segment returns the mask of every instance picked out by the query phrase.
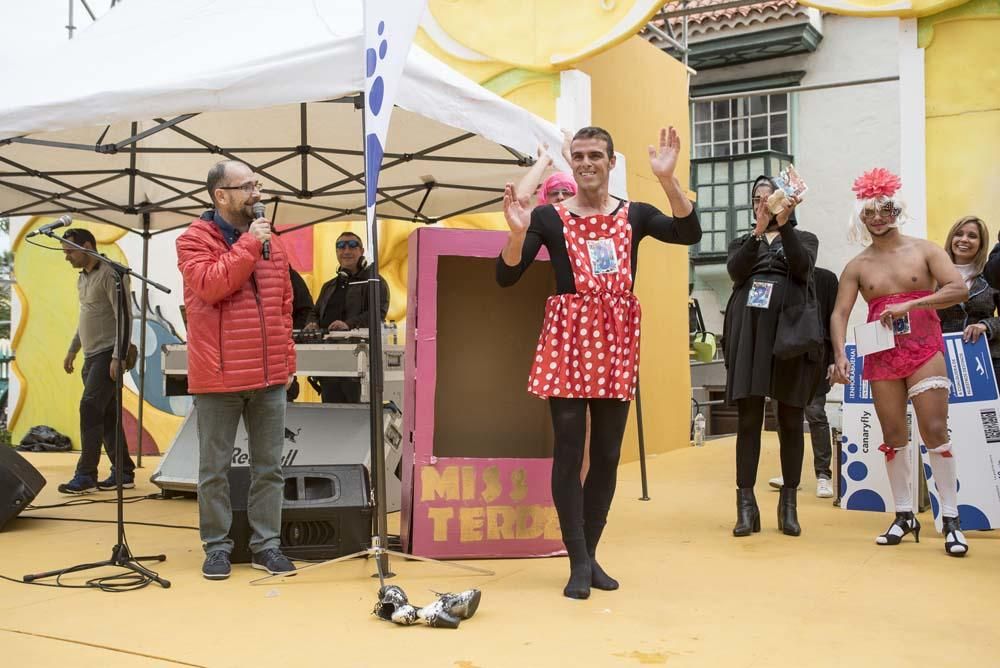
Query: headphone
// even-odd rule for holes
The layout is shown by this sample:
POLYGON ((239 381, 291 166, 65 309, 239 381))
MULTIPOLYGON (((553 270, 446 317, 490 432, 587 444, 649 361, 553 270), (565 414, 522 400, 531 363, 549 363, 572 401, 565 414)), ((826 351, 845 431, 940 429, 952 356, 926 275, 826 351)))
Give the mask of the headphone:
MULTIPOLYGON (((347 285, 350 277, 350 274, 342 267, 338 267, 337 276, 341 285, 347 285)), ((368 264, 366 258, 362 255, 359 259, 357 273, 359 273, 365 269, 368 264)))

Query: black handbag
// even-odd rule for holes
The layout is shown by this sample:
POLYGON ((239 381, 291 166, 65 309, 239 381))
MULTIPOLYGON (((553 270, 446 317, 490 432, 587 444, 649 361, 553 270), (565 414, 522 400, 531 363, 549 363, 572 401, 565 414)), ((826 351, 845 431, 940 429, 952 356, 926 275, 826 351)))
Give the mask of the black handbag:
POLYGON ((776 330, 774 349, 774 354, 777 358, 786 360, 821 349, 824 343, 824 338, 817 306, 814 282, 811 275, 807 281, 807 294, 805 303, 786 305, 785 301, 792 284, 789 271, 786 275, 786 284, 776 330))

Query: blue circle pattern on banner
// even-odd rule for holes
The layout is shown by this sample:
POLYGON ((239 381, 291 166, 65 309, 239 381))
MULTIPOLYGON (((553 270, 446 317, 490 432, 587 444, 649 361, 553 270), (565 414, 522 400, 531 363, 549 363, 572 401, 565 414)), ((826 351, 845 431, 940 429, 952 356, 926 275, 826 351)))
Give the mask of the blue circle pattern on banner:
MULTIPOLYGON (((372 207, 376 201, 378 174, 384 154, 384 149, 377 135, 370 131, 366 136, 366 196, 367 206, 372 207)), ((371 84, 367 100, 368 107, 373 116, 378 116, 382 110, 385 90, 385 84, 381 76, 377 76, 371 84)), ((366 50, 366 77, 371 78, 377 70, 378 61, 384 60, 388 49, 387 40, 383 39, 380 44, 377 56, 375 50, 370 48, 366 50)), ((381 36, 385 31, 385 21, 380 21, 377 32, 381 36)))
POLYGON ((851 455, 857 455, 860 449, 857 443, 847 443, 847 438, 843 436, 843 442, 848 444, 846 448, 841 450, 841 462, 844 472, 840 479, 840 495, 843 499, 842 507, 852 510, 861 510, 885 512, 886 504, 881 495, 873 489, 862 487, 851 492, 849 497, 849 480, 859 484, 869 477, 869 470, 867 465, 861 461, 850 462, 851 455))
POLYGON ((846 501, 846 508, 852 510, 865 510, 881 512, 885 512, 886 509, 884 501, 878 493, 870 489, 860 489, 851 495, 846 501))
POLYGON ((969 505, 959 504, 958 509, 963 529, 971 529, 980 530, 993 528, 984 512, 977 507, 969 505))

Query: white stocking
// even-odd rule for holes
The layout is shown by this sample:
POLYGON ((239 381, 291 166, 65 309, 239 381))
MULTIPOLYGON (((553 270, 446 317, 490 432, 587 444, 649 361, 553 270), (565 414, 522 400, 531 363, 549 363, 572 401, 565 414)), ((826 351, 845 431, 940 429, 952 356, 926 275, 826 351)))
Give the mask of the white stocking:
POLYGON ((950 442, 933 449, 928 449, 930 464, 934 477, 941 505, 941 513, 943 517, 958 517, 957 500, 957 478, 956 463, 951 451, 951 444, 950 442))

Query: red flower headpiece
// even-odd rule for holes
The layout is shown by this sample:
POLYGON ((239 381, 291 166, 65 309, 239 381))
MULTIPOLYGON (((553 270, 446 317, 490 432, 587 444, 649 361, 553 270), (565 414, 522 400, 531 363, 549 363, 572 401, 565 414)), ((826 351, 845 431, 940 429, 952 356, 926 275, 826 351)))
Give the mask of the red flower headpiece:
POLYGON ((900 178, 885 168, 874 168, 857 178, 854 182, 852 188, 859 200, 865 200, 883 197, 891 198, 901 186, 900 178))

